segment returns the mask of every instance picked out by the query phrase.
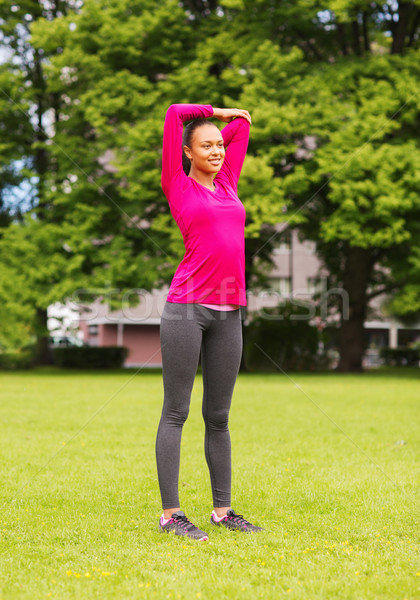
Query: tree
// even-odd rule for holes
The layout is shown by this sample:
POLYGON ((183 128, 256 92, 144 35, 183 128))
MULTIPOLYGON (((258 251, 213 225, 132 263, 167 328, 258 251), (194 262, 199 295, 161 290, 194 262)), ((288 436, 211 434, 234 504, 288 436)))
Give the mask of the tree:
MULTIPOLYGON (((19 156, 9 154, 9 164, 16 174, 14 184, 22 183, 26 192, 25 203, 14 202, 5 225, 22 220, 22 213, 37 207, 37 218, 46 220, 52 209, 47 200, 49 157, 47 144, 48 110, 56 108, 57 97, 48 97, 43 70, 43 51, 33 47, 30 42, 30 25, 43 17, 51 20, 63 14, 72 3, 60 2, 48 4, 27 0, 17 4, 9 0, 3 0, 0 5, 1 36, 0 41, 3 49, 7 49, 8 56, 3 68, 9 79, 16 82, 8 101, 18 109, 20 119, 7 122, 7 138, 12 139, 20 138, 19 156), (20 164, 15 163, 18 157, 20 164), (21 135, 24 128, 25 135, 21 135)), ((18 292, 13 282, 19 279, 19 272, 14 270, 7 261, 15 250, 8 242, 9 229, 1 229, 1 235, 3 274, 9 277, 9 285, 3 287, 7 296, 5 301, 9 307, 22 307, 23 296, 13 297, 18 292)), ((39 361, 46 361, 48 352, 46 332, 47 315, 46 308, 41 308, 42 300, 33 309, 25 312, 33 315, 33 326, 26 329, 43 332, 38 338, 37 350, 39 361)), ((25 286, 30 286, 30 280, 26 280, 25 286)), ((10 238, 15 239, 14 230, 10 238)), ((34 256, 28 256, 25 260, 30 260, 34 256)), ((21 316, 21 309, 15 313, 21 316)))
MULTIPOLYGON (((18 70, 3 64, 0 68, 0 129, 1 133, 0 152, 0 246, 2 242, 2 231, 21 219, 23 208, 16 202, 12 202, 13 192, 23 184, 30 170, 31 161, 27 154, 28 147, 32 129, 27 112, 29 107, 28 101, 23 86, 24 78, 18 70)), ((17 298, 25 284, 17 273, 4 262, 0 261, 0 349, 5 350, 19 348, 29 342, 31 338, 31 330, 30 323, 34 316, 30 306, 20 304, 17 298)), ((12 254, 13 250, 6 245, 4 256, 12 254)))
POLYGON ((403 57, 396 55, 372 56, 361 59, 344 59, 328 65, 314 67, 303 79, 293 81, 293 93, 286 89, 279 67, 284 60, 276 48, 267 42, 255 58, 254 81, 244 87, 243 98, 247 105, 254 105, 255 134, 258 140, 258 152, 269 155, 271 164, 280 180, 288 205, 290 223, 297 225, 306 237, 317 241, 319 253, 331 273, 330 283, 347 291, 349 298, 349 319, 342 318, 340 333, 340 371, 360 370, 363 351, 363 325, 369 300, 378 295, 401 287, 405 280, 397 271, 402 257, 411 252, 412 242, 418 242, 418 214, 420 189, 418 141, 416 131, 420 118, 420 107, 416 95, 419 73, 418 52, 412 52, 403 57), (293 96, 282 106, 278 98, 280 85, 284 94, 293 96), (312 152, 305 148, 305 138, 314 145, 312 152))
MULTIPOLYGON (((133 3, 121 2, 110 3, 87 2, 79 14, 70 13, 52 21, 43 18, 33 24, 31 42, 35 48, 42 49, 50 61, 44 66, 47 93, 57 96, 59 109, 54 120, 53 143, 49 148, 51 170, 48 200, 54 208, 54 225, 60 223, 61 233, 57 239, 57 253, 78 263, 79 275, 73 267, 70 282, 82 285, 88 276, 91 290, 94 282, 99 287, 108 281, 121 292, 114 296, 114 304, 132 288, 150 288, 169 282, 183 252, 181 238, 160 188, 160 159, 164 114, 170 103, 194 101, 225 105, 229 93, 236 95, 243 78, 222 80, 220 66, 228 55, 231 45, 221 53, 217 45, 204 43, 199 29, 208 27, 206 14, 191 20, 177 1, 169 0, 163 3, 133 3)), ((262 158, 250 158, 245 197, 252 198, 249 214, 247 233, 255 245, 257 232, 263 227, 267 239, 270 232, 268 225, 281 219, 281 194, 277 182, 271 183, 271 169, 262 158)), ((50 299, 64 293, 66 286, 50 276, 45 285, 57 293, 47 295, 50 299)), ((63 280, 69 279, 70 271, 68 266, 61 273, 63 280)), ((246 275, 249 280, 253 271, 251 263, 246 275)))
MULTIPOLYGON (((120 192, 127 183, 115 176, 116 169, 112 165, 113 149, 119 145, 123 131, 148 114, 156 98, 153 89, 155 78, 163 68, 174 69, 179 63, 179 54, 185 43, 195 43, 192 29, 184 26, 184 12, 172 0, 165 3, 143 2, 85 3, 81 13, 78 3, 60 2, 46 4, 28 1, 15 6, 10 2, 1 3, 2 40, 12 51, 6 67, 9 77, 15 71, 19 72, 20 89, 26 98, 27 136, 21 146, 19 158, 27 157, 29 167, 20 171, 20 176, 33 184, 32 201, 22 222, 1 230, 0 250, 4 289, 10 309, 27 303, 32 321, 30 329, 37 337, 36 362, 48 361, 47 334, 47 306, 81 290, 92 297, 100 288, 110 284, 122 287, 150 287, 159 262, 153 252, 162 248, 140 224, 143 207, 127 201, 120 192), (25 272, 24 292, 12 283, 25 272), (162 28, 170 33, 165 37, 161 35, 162 28)), ((9 119, 9 131, 17 138, 19 122, 9 119)), ((157 190, 158 169, 153 164, 154 184, 157 190)), ((16 103, 19 96, 15 89, 10 104, 16 103)), ((149 190, 149 198, 157 195, 153 188, 149 190)))

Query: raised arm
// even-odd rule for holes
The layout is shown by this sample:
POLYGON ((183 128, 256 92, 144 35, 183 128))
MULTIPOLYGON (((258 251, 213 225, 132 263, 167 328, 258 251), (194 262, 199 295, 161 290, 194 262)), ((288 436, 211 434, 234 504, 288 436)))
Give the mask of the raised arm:
POLYGON ((251 118, 248 111, 240 109, 223 109, 213 108, 215 117, 229 124, 221 130, 226 152, 224 162, 220 172, 221 175, 225 175, 228 179, 231 185, 236 189, 248 146, 249 136, 249 130, 251 122, 251 118))
POLYGON ((168 193, 174 178, 185 175, 182 166, 182 148, 183 122, 198 118, 208 118, 213 116, 213 109, 211 105, 181 104, 173 104, 168 108, 165 119, 163 137, 162 168, 161 182, 164 193, 168 193))

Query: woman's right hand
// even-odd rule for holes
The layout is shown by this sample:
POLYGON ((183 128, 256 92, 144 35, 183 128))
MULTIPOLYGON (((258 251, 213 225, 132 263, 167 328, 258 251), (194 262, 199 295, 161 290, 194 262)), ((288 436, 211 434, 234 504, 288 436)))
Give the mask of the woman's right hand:
POLYGON ((239 117, 247 120, 251 125, 252 123, 250 114, 247 110, 239 109, 233 108, 235 109, 229 109, 213 108, 213 117, 214 117, 224 122, 228 123, 234 119, 239 117))

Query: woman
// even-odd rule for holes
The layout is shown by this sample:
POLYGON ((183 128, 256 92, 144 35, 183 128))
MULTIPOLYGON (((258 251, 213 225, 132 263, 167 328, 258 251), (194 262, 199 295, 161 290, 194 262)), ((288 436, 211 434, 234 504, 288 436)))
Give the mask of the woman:
POLYGON ((205 454, 210 474, 213 500, 212 524, 248 532, 261 530, 231 508, 231 449, 228 419, 232 396, 242 354, 241 306, 246 306, 244 251, 245 210, 237 195, 237 184, 247 149, 251 117, 247 110, 214 108, 210 105, 176 104, 169 107, 164 124, 162 167, 162 188, 168 200, 171 212, 183 235, 185 254, 173 278, 162 315, 160 330, 163 372, 164 402, 156 440, 156 459, 163 511, 158 530, 207 541, 208 536, 191 522, 179 506, 178 485, 182 428, 188 416, 191 393, 201 352, 201 361, 204 390, 202 412, 205 423, 205 454), (220 132, 215 124, 207 121, 211 116, 229 124, 220 132), (183 123, 192 120, 183 131, 183 123))

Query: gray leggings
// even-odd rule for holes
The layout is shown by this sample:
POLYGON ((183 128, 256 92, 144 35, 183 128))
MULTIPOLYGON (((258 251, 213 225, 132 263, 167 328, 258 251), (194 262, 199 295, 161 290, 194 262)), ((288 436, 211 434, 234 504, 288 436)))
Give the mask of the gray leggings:
POLYGON ((204 307, 198 304, 186 304, 166 302, 161 319, 160 332, 163 372, 164 402, 156 440, 156 462, 163 509, 180 507, 178 489, 182 428, 188 416, 191 394, 201 352, 201 362, 203 378, 203 394, 202 413, 205 424, 205 455, 209 470, 213 497, 213 505, 217 507, 230 506, 231 500, 231 446, 228 419, 233 391, 239 369, 242 352, 242 310, 220 311, 204 307))

